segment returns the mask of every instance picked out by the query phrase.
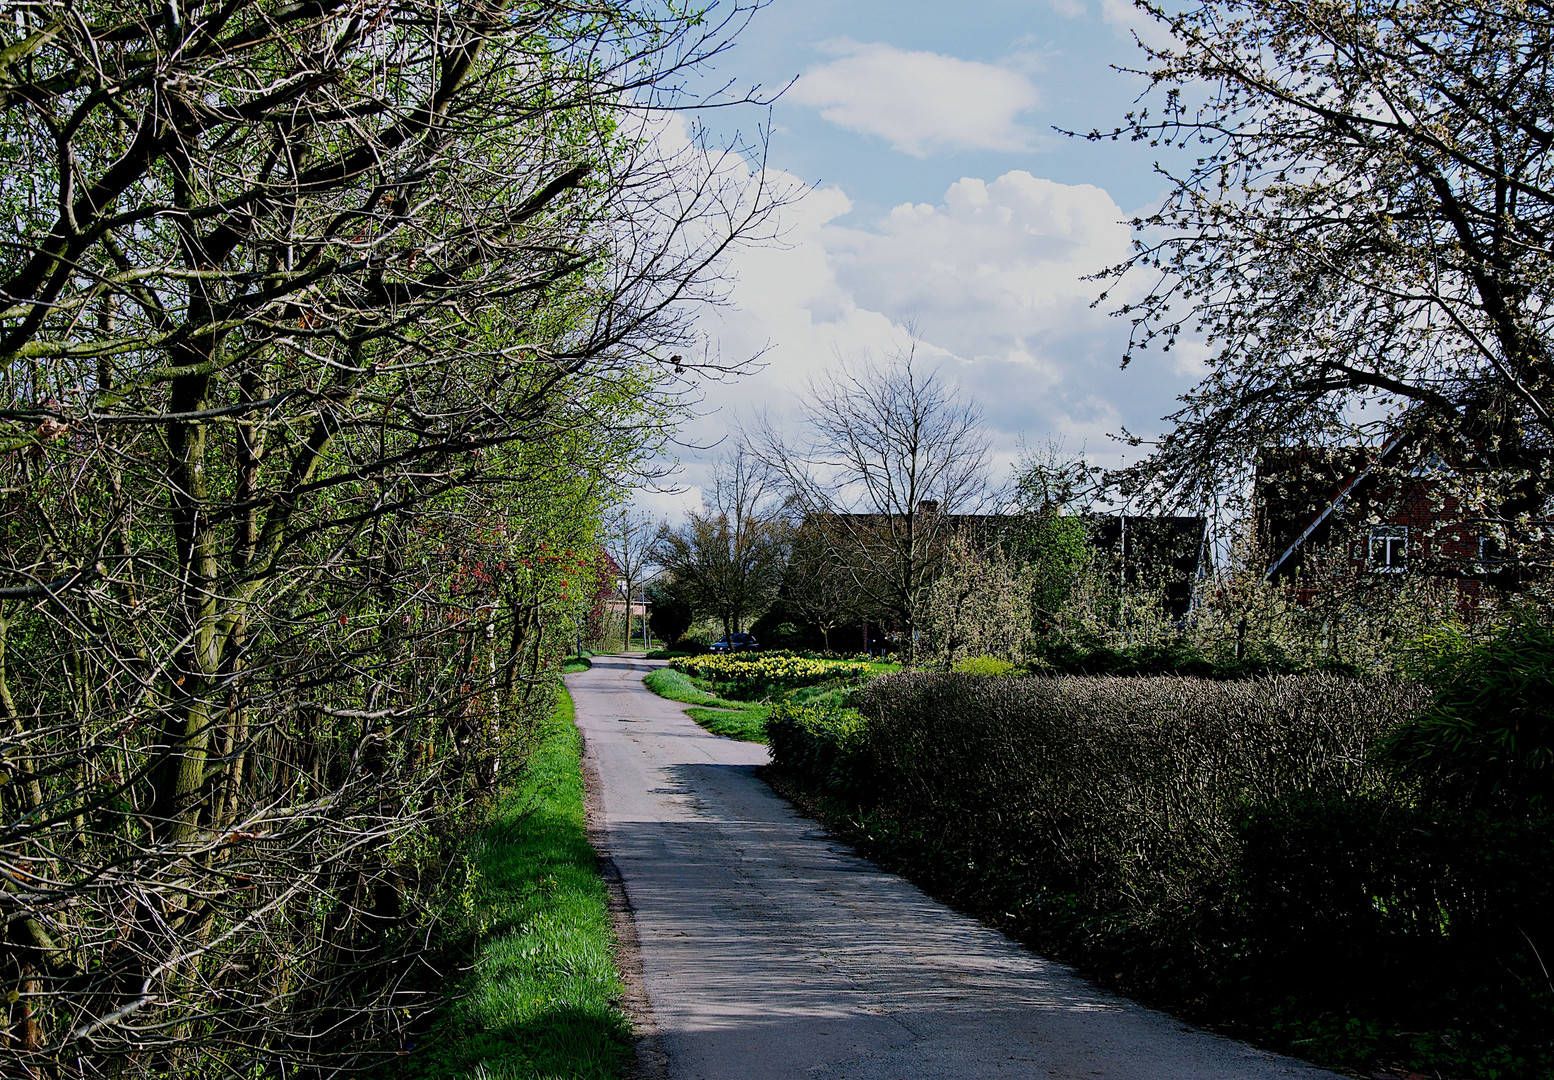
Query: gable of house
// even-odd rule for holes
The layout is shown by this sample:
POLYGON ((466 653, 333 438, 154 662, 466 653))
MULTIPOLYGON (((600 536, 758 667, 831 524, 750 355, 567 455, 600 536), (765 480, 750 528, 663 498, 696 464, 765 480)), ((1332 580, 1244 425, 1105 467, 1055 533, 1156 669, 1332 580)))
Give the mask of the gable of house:
POLYGON ((1494 530, 1465 512, 1451 482, 1459 472, 1438 457, 1419 454, 1399 435, 1379 447, 1297 448, 1265 447, 1259 454, 1254 480, 1254 537, 1267 558, 1265 581, 1293 580, 1316 561, 1349 575, 1418 573, 1461 579, 1503 578, 1518 571, 1498 556, 1494 530))

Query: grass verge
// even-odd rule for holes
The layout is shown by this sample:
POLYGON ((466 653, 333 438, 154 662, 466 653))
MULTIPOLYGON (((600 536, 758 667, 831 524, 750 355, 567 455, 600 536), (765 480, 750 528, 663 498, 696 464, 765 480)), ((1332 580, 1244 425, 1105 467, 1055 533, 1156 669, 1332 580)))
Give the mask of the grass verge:
POLYGON ((741 710, 747 708, 750 703, 727 699, 695 685, 689 677, 668 667, 663 667, 650 672, 643 680, 646 686, 659 696, 681 703, 719 708, 741 710))
POLYGON ((715 735, 756 743, 767 743, 766 723, 771 706, 747 704, 737 711, 692 707, 685 710, 689 717, 715 735))
MULTIPOLYGON (((765 724, 773 706, 772 700, 751 701, 722 696, 704 687, 681 672, 666 667, 657 669, 644 678, 645 685, 659 696, 695 707, 685 710, 688 716, 714 734, 749 742, 767 743, 765 724)), ((833 682, 788 690, 780 695, 781 700, 794 704, 824 707, 842 707, 859 684, 849 680, 841 683, 833 682)), ((902 669, 900 664, 876 662, 868 678, 902 669)))
POLYGON ((571 697, 563 689, 522 782, 500 800, 472 846, 473 882, 463 899, 462 917, 475 936, 474 960, 459 989, 400 1075, 417 1080, 468 1078, 484 1080, 617 1080, 632 1052, 631 1024, 617 1004, 624 989, 616 972, 606 890, 597 872, 597 856, 586 838, 580 736, 575 727, 571 697))
POLYGON ((686 709, 687 714, 696 722, 714 734, 751 742, 765 743, 765 722, 771 708, 768 704, 726 699, 697 686, 684 674, 666 667, 653 670, 644 679, 645 685, 656 694, 673 701, 701 707, 686 709))

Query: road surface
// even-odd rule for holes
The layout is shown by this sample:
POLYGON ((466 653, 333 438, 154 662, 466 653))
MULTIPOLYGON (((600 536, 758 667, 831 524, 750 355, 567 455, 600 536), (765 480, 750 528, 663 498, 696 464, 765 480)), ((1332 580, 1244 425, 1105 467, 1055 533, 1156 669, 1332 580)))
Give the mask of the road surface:
POLYGON ((938 1080, 1003 1077, 1121 1080, 1337 1080, 1335 1075, 1210 1034, 1092 987, 1062 965, 1042 959, 859 857, 771 791, 754 773, 767 759, 766 747, 713 737, 640 683, 654 661, 600 656, 590 671, 567 677, 588 749, 595 833, 618 872, 633 923, 650 1028, 643 1071, 677 1080, 786 1080, 938 1080))

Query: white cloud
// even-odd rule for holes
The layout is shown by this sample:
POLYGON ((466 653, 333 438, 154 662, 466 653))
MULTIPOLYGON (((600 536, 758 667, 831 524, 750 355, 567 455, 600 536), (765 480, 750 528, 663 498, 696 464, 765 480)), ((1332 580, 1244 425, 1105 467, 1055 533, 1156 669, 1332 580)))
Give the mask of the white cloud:
MULTIPOLYGON (((886 353, 905 344, 911 325, 919 336, 919 350, 983 404, 996 454, 1012 461, 1022 441, 1037 444, 1052 436, 1108 465, 1121 462, 1123 449, 1107 437, 1123 426, 1146 435, 1160 429, 1160 419, 1200 371, 1201 356, 1143 356, 1125 372, 1118 370, 1127 335, 1126 323, 1089 306, 1103 286, 1084 278, 1126 256, 1130 237, 1123 212, 1105 190, 1089 185, 1065 185, 1015 170, 993 180, 962 178, 935 204, 902 204, 866 227, 844 223, 854 204, 836 187, 817 190, 789 211, 786 245, 742 250, 730 267, 738 276, 725 309, 703 325, 727 356, 749 355, 770 344, 763 371, 738 381, 706 384, 705 417, 686 434, 696 443, 710 444, 757 411, 766 410, 782 426, 792 419, 806 378, 861 352, 886 353)), ((684 482, 701 483, 703 467, 691 460, 684 482)))
MULTIPOLYGON (((857 223, 849 194, 834 186, 814 190, 782 210, 782 241, 735 249, 727 266, 731 281, 722 305, 705 310, 698 323, 713 354, 730 363, 763 353, 761 370, 736 378, 702 380, 700 418, 685 427, 679 493, 641 493, 641 504, 669 515, 696 503, 711 461, 744 421, 763 411, 780 427, 791 426, 806 380, 848 357, 900 349, 915 331, 920 353, 983 404, 995 452, 1001 462, 1013 461, 1021 444, 1060 439, 1068 448, 1085 448, 1098 464, 1118 465, 1125 451, 1107 436, 1123 427, 1146 436, 1158 432, 1176 397, 1204 373, 1205 352, 1191 340, 1170 354, 1144 353, 1125 372, 1118 369, 1128 334, 1128 323, 1090 305, 1104 285, 1085 278, 1127 257, 1131 237, 1126 214, 1100 186, 1061 184, 1017 169, 991 180, 968 177, 951 184, 937 202, 902 204, 871 222, 857 223)), ((743 202, 758 181, 748 162, 717 161, 733 204, 743 202)), ((675 147, 693 154, 682 128, 671 123, 661 135, 675 147)), ((782 191, 799 184, 791 175, 768 172, 764 180, 782 191)), ((1133 287, 1111 290, 1112 303, 1125 302, 1133 287)))
POLYGON ((923 338, 954 356, 959 380, 983 402, 1001 444, 1056 436, 1103 453, 1116 449, 1105 438, 1125 422, 1130 428, 1153 429, 1178 389, 1176 368, 1157 373, 1147 364, 1125 374, 1118 371, 1126 328, 1090 305, 1103 286, 1085 278, 1127 256, 1130 234, 1121 210, 1105 190, 1089 185, 1065 185, 1014 170, 990 182, 968 177, 951 186, 939 204, 900 205, 873 229, 832 229, 827 239, 839 285, 862 308, 879 311, 900 322, 913 320, 923 338))
POLYGON ((1166 48, 1177 44, 1166 25, 1138 7, 1130 0, 1101 0, 1100 7, 1103 21, 1130 39, 1135 38, 1147 45, 1159 48, 1166 48))
POLYGON ((920 158, 944 150, 1030 151, 1037 146, 1037 134, 1020 119, 1022 114, 1040 105, 1040 95, 1034 84, 1020 71, 924 51, 907 51, 883 44, 846 43, 835 46, 841 56, 804 74, 789 92, 789 100, 818 108, 825 119, 848 130, 883 137, 896 149, 920 158))
POLYGON ((1091 185, 1065 185, 1016 170, 990 182, 966 177, 949 188, 940 204, 902 204, 873 229, 836 230, 830 238, 845 279, 862 303, 885 310, 932 310, 970 327, 986 325, 985 316, 997 311, 1003 328, 1047 326, 1057 312, 1087 305, 1098 289, 1084 277, 1126 256, 1130 236, 1121 210, 1104 190, 1091 185))

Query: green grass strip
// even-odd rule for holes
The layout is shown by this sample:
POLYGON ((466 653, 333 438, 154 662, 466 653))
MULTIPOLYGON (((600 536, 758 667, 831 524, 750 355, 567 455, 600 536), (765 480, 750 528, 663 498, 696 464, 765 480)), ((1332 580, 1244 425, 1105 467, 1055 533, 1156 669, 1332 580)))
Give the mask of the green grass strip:
POLYGON ((724 699, 697 686, 684 674, 666 667, 653 670, 644 679, 644 684, 655 693, 670 700, 703 707, 686 709, 686 713, 696 722, 714 734, 744 741, 762 743, 766 742, 765 723, 770 710, 770 705, 724 699))
POLYGON ((726 699, 697 686, 683 673, 665 667, 654 670, 644 677, 644 684, 657 695, 681 703, 727 709, 744 710, 751 707, 751 703, 726 699))
POLYGON ((767 740, 765 725, 771 710, 771 706, 746 704, 741 710, 734 712, 718 709, 692 707, 685 710, 688 716, 713 734, 738 740, 765 744, 767 740))
POLYGON ((616 972, 606 890, 597 872, 596 854, 586 838, 580 738, 570 697, 563 688, 539 746, 520 784, 501 799, 471 850, 478 876, 471 899, 478 940, 473 967, 463 980, 459 993, 414 1056, 413 1077, 494 1080, 617 1080, 631 1055, 632 1025, 617 1004, 624 989, 616 972))

